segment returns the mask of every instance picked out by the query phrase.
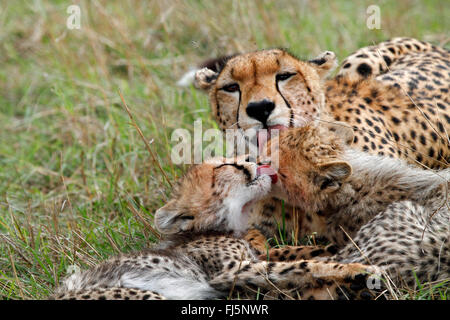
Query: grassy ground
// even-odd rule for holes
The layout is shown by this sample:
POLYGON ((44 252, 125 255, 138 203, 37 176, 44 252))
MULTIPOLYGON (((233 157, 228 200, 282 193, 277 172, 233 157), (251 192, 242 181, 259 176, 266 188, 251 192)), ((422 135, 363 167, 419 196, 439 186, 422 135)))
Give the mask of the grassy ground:
MULTIPOLYGON (((335 51, 340 59, 360 47, 395 36, 410 36, 444 45, 448 39, 450 7, 446 1, 378 1, 381 11, 381 30, 369 30, 366 26, 366 9, 373 1, 139 1, 2 1, 0 5, 0 298, 29 299, 45 298, 62 277, 78 267, 85 268, 115 253, 139 249, 158 239, 151 228, 152 213, 166 201, 170 187, 148 153, 122 106, 118 90, 120 89, 145 136, 153 141, 151 145, 166 175, 173 181, 184 171, 183 167, 175 166, 170 162, 171 132, 178 127, 192 130, 194 120, 201 117, 204 129, 216 126, 210 116, 206 96, 191 89, 180 89, 175 86, 176 79, 192 65, 204 58, 220 54, 279 46, 286 47, 303 57, 311 57, 325 49, 335 51), (81 6, 81 30, 66 29, 67 8, 72 2, 81 6)), ((404 298, 447 298, 449 285, 442 285, 430 295, 428 285, 415 292, 405 293, 404 298)))

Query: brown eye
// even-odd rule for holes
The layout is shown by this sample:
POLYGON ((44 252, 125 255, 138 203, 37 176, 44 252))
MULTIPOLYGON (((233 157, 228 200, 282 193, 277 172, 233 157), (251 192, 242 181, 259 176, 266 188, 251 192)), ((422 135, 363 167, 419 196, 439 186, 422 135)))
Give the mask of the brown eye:
POLYGON ((235 83, 230 84, 226 85, 221 89, 227 92, 235 92, 239 90, 239 85, 235 83))
POLYGON ((277 74, 276 77, 276 81, 283 81, 288 79, 296 74, 297 73, 284 73, 280 74, 277 74))

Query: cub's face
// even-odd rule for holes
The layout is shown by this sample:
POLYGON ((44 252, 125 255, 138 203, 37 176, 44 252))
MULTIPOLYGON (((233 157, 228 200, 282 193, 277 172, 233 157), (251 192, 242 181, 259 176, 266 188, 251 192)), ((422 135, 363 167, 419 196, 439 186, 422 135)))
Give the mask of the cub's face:
POLYGON ((255 52, 237 56, 229 60, 219 74, 205 68, 197 72, 195 82, 197 87, 209 90, 211 104, 213 115, 222 129, 278 129, 290 127, 302 127, 314 121, 319 115, 324 103, 324 97, 321 86, 321 80, 336 63, 335 55, 331 52, 325 52, 315 59, 307 62, 299 60, 282 50, 275 49, 255 52))
POLYGON ((273 186, 271 195, 284 200, 288 203, 301 208, 306 211, 313 212, 324 209, 327 205, 329 197, 338 193, 344 182, 353 173, 350 164, 343 159, 344 146, 353 136, 353 131, 348 127, 343 127, 338 130, 330 131, 329 127, 320 127, 307 126, 302 128, 289 129, 281 132, 278 140, 267 142, 267 158, 259 161, 270 162, 274 155, 272 150, 277 150, 278 163, 278 182, 273 186))
POLYGON ((209 230, 226 231, 233 231, 238 234, 246 230, 251 209, 254 203, 266 196, 271 189, 272 181, 276 175, 274 170, 269 170, 266 166, 259 170, 256 163, 248 162, 244 155, 236 159, 213 158, 191 168, 179 182, 173 193, 172 199, 164 206, 155 212, 155 225, 162 234, 172 234, 189 231, 198 232, 209 230))

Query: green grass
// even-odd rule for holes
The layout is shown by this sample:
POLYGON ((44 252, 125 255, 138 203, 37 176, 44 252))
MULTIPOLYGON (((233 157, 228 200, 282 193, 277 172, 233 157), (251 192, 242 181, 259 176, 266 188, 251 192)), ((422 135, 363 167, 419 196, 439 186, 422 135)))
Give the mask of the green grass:
MULTIPOLYGON (((201 117, 204 129, 216 126, 210 116, 207 97, 192 89, 178 89, 174 83, 188 68, 206 57, 270 47, 287 47, 301 57, 312 57, 324 50, 334 50, 341 60, 357 48, 395 36, 411 36, 445 46, 448 39, 450 8, 446 1, 378 1, 381 11, 381 30, 367 30, 365 10, 373 1, 167 1, 73 1, 81 6, 81 30, 67 30, 66 23, 68 1, 2 1, 0 5, 0 299, 44 299, 73 266, 85 268, 115 253, 140 249, 157 240, 157 235, 151 229, 153 212, 165 203, 171 188, 150 156, 123 108, 118 91, 120 89, 145 136, 153 141, 151 145, 166 175, 173 182, 186 168, 173 165, 170 160, 171 134, 176 127, 192 130, 194 120, 201 117)), ((404 297, 411 299, 448 298, 448 284, 436 289, 437 294, 430 296, 428 287, 404 297)))

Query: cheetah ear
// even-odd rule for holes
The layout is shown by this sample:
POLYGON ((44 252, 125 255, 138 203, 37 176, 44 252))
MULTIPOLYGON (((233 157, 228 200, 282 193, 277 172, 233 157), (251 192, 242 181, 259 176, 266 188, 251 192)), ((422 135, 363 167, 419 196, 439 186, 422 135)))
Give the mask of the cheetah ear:
POLYGON ((207 68, 204 68, 199 70, 195 73, 194 82, 194 86, 198 89, 204 90, 207 91, 213 87, 216 82, 218 75, 218 73, 212 70, 207 68))
POLYGON ((182 213, 172 207, 174 203, 170 202, 159 209, 155 212, 154 219, 154 223, 157 229, 163 234, 173 234, 188 230, 190 228, 192 220, 194 219, 194 216, 182 213))
POLYGON ((316 69, 321 79, 325 78, 326 76, 338 66, 337 58, 335 53, 331 51, 324 51, 315 58, 311 60, 307 61, 316 69))
POLYGON ((330 131, 334 132, 334 133, 337 137, 341 138, 344 143, 348 145, 352 144, 354 140, 354 132, 352 127, 347 124, 343 122, 331 122, 327 124, 327 126, 330 131))
POLYGON ((328 191, 334 191, 340 188, 342 184, 342 182, 350 176, 352 172, 352 169, 349 163, 344 161, 336 161, 322 164, 319 167, 319 175, 316 177, 315 182, 320 188, 321 190, 328 191))

